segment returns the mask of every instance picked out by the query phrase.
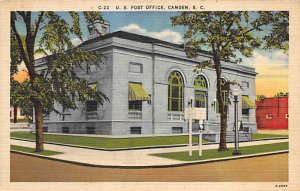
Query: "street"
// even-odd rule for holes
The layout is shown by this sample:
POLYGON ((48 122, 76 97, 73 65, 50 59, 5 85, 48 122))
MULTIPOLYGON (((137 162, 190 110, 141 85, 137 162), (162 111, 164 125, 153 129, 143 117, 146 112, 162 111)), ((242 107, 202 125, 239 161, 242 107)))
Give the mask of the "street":
POLYGON ((110 181, 117 182, 147 182, 186 182, 190 181, 195 182, 239 182, 283 182, 288 181, 288 154, 279 154, 267 156, 242 159, 194 165, 180 167, 164 168, 128 169, 105 168, 89 167, 55 161, 19 154, 11 153, 11 181, 15 182, 98 182, 110 181))

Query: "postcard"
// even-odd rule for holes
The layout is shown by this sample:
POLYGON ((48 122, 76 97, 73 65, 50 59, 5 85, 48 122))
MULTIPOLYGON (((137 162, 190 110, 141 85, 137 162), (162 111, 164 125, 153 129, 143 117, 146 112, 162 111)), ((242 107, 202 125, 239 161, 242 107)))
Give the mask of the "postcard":
POLYGON ((299 87, 298 83, 299 60, 299 13, 300 3, 296 1, 234 1, 230 0, 202 1, 83 1, 1 1, 1 92, 0 117, 1 169, 0 190, 120 190, 275 190, 298 190, 300 186, 299 177, 299 136, 298 123, 299 87))

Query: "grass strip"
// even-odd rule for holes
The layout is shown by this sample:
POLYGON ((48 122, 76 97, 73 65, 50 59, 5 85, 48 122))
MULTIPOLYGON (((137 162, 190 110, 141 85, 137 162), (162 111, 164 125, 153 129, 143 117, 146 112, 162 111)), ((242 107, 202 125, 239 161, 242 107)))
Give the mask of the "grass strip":
MULTIPOLYGON (((233 157, 232 153, 234 149, 235 148, 229 148, 229 150, 225 151, 221 151, 221 152, 216 149, 204 150, 202 152, 202 157, 198 156, 198 151, 194 150, 192 156, 189 156, 188 151, 181 152, 161 153, 151 154, 149 155, 155 156, 183 161, 194 161, 211 159, 222 158, 233 157)), ((284 142, 282 143, 266 144, 253 146, 249 146, 239 147, 240 152, 242 153, 241 156, 244 155, 255 154, 268 152, 286 150, 288 149, 288 142, 284 142)))
POLYGON ((50 156, 60 154, 64 154, 61 152, 53 151, 49 150, 45 150, 42 152, 35 152, 35 149, 34 148, 19 146, 15 145, 11 145, 10 149, 15 151, 19 151, 27 153, 41 155, 46 156, 50 156))
MULTIPOLYGON (((77 136, 63 135, 58 135, 44 134, 44 141, 59 143, 64 144, 70 144, 74 145, 91 147, 108 149, 121 148, 143 147, 148 146, 160 146, 169 145, 184 144, 188 144, 188 136, 186 135, 168 136, 146 137, 122 138, 113 138, 93 137, 77 136)), ((11 132, 11 137, 35 140, 35 134, 28 132, 11 132)), ((253 134, 253 139, 261 139, 268 138, 283 137, 280 135, 257 134, 253 134)), ((198 143, 198 136, 193 136, 193 143, 198 143)), ((209 141, 203 140, 203 143, 209 141)))
MULTIPOLYGON (((90 137, 78 136, 58 135, 54 135, 44 134, 44 141, 67 144, 92 147, 99 148, 129 148, 133 147, 154 146, 172 145, 179 144, 188 144, 188 135, 174 136, 167 136, 151 137, 117 138, 90 137)), ((11 132, 11 137, 35 140, 35 134, 27 132, 11 132)), ((198 143, 198 136, 193 136, 193 143, 198 143)), ((209 141, 203 140, 204 143, 209 141)))
POLYGON ((252 139, 261 139, 270 138, 274 138, 283 137, 288 138, 288 135, 283 135, 269 134, 265 134, 253 133, 252 135, 252 139))

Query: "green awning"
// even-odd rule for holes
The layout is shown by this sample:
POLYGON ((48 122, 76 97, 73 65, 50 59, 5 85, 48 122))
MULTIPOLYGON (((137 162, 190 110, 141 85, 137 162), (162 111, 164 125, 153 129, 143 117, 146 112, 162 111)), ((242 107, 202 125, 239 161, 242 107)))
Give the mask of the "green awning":
POLYGON ((256 105, 252 102, 248 96, 242 96, 242 109, 252 109, 256 108, 256 105))
POLYGON ((138 101, 136 100, 145 101, 150 100, 150 97, 143 87, 142 84, 136 83, 129 83, 129 101, 138 101))
POLYGON ((89 84, 89 87, 94 90, 96 91, 97 87, 97 83, 92 83, 94 84, 89 84))

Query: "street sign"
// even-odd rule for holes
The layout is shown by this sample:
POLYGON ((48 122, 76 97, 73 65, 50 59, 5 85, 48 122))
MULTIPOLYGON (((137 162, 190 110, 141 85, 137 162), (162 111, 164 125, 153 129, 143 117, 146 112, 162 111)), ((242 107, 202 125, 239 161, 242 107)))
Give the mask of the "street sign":
POLYGON ((186 108, 185 111, 185 119, 191 119, 189 118, 193 119, 200 120, 205 120, 206 118, 206 108, 186 108))
MULTIPOLYGON (((196 108, 190 107, 192 108, 186 108, 185 111, 185 119, 187 119, 190 121, 188 122, 189 128, 189 156, 192 156, 192 119, 199 120, 199 124, 200 126, 203 125, 203 120, 207 119, 206 118, 206 108, 196 108)), ((199 156, 202 156, 202 131, 200 127, 199 132, 199 147, 198 145, 199 151, 199 156)))

